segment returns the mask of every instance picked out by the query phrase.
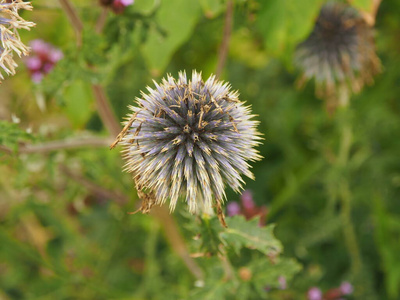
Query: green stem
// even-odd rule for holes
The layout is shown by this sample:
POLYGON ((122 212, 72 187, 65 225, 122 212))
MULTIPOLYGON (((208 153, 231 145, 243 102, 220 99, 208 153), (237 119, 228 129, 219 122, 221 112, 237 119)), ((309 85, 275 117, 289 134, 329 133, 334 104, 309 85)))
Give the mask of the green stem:
POLYGON ((362 262, 359 248, 354 227, 351 217, 351 203, 352 197, 350 188, 348 182, 345 180, 343 180, 340 185, 339 195, 341 202, 341 210, 340 214, 342 219, 343 228, 343 232, 345 243, 351 258, 351 268, 353 274, 358 274, 361 270, 362 262))
MULTIPOLYGON (((351 259, 351 271, 355 275, 360 273, 362 265, 362 261, 359 246, 357 240, 354 226, 351 218, 352 200, 352 193, 350 188, 348 172, 349 172, 348 167, 350 152, 353 140, 353 135, 351 125, 351 121, 349 117, 349 111, 348 109, 349 99, 341 99, 340 103, 343 117, 339 122, 341 128, 340 129, 342 136, 340 144, 338 156, 336 162, 337 167, 341 174, 338 184, 338 191, 337 195, 341 203, 341 209, 340 214, 343 226, 342 226, 345 244, 351 259)), ((347 98, 350 96, 342 94, 342 98, 347 98)))

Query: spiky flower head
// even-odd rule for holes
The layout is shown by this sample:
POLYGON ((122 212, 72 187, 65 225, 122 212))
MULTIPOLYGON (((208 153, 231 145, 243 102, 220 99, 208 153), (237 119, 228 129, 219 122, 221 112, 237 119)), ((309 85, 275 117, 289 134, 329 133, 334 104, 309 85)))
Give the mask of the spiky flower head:
POLYGON ((148 94, 142 93, 142 98, 136 98, 137 106, 130 106, 131 111, 123 131, 119 137, 123 145, 127 171, 132 173, 136 186, 143 201, 141 211, 148 212, 153 204, 161 205, 169 200, 170 210, 174 210, 180 196, 186 201, 190 212, 204 211, 209 213, 214 205, 218 208, 225 198, 225 183, 238 192, 242 187, 243 180, 241 174, 254 178, 247 161, 255 161, 261 158, 254 146, 259 145, 260 136, 256 129, 258 122, 254 120, 249 107, 239 100, 237 92, 232 91, 229 84, 216 80, 214 75, 205 82, 201 79, 201 74, 194 71, 191 80, 187 78, 185 72, 181 72, 177 81, 169 75, 160 85, 154 82, 155 89, 148 87, 148 94))
MULTIPOLYGON (((29 48, 22 43, 18 33, 18 29, 23 29, 30 30, 31 27, 35 26, 35 23, 26 21, 21 17, 19 15, 19 9, 31 10, 32 8, 30 2, 24 2, 21 0, 6 1, 8 0, 0 0, 0 67, 9 75, 14 75, 17 65, 13 58, 13 52, 16 52, 20 56, 29 54, 29 48)), ((4 78, 0 71, 0 79, 4 79, 4 78)))
POLYGON ((306 80, 315 79, 317 96, 321 98, 337 97, 338 92, 340 89, 350 93, 360 91, 364 84, 371 84, 373 81, 373 76, 380 72, 380 62, 375 52, 375 47, 373 35, 373 30, 365 21, 355 9, 347 5, 335 2, 329 2, 322 7, 313 30, 309 37, 303 42, 298 47, 295 54, 295 63, 303 72, 299 82, 303 84, 306 80))

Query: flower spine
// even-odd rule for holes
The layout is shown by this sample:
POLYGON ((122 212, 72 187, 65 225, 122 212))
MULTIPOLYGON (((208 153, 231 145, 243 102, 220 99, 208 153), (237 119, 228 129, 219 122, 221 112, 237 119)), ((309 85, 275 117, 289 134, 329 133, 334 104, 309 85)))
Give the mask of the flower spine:
MULTIPOLYGON (((28 55, 30 49, 21 42, 18 32, 18 29, 23 29, 30 30, 31 27, 35 26, 35 23, 24 20, 18 13, 20 9, 31 10, 33 6, 28 2, 24 2, 21 0, 6 1, 8 0, 0 0, 0 67, 9 75, 14 75, 17 65, 13 58, 13 52, 17 53, 17 56, 28 55)), ((4 77, 0 71, 0 82, 4 77)))

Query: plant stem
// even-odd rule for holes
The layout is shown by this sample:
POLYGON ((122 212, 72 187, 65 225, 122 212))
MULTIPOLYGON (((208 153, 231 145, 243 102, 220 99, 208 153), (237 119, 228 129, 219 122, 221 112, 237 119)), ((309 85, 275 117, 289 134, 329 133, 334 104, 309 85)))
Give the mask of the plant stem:
POLYGON ((229 45, 231 34, 233 22, 233 11, 234 5, 232 0, 228 0, 227 3, 223 33, 223 37, 221 45, 219 51, 217 66, 216 71, 216 77, 220 77, 225 65, 229 48, 229 45))
MULTIPOLYGON (((362 261, 360 251, 357 240, 354 226, 351 217, 352 194, 349 183, 349 176, 347 176, 348 170, 348 165, 353 137, 349 116, 349 98, 345 101, 341 101, 341 109, 344 116, 339 122, 342 135, 336 164, 340 172, 344 172, 346 175, 340 177, 338 185, 339 189, 337 195, 341 203, 341 208, 340 215, 342 219, 344 240, 350 256, 352 273, 356 276, 361 273, 362 261)), ((346 93, 345 97, 349 97, 346 93)))
POLYGON ((355 230, 351 218, 351 203, 352 197, 349 185, 347 181, 343 180, 340 185, 339 190, 339 196, 341 200, 341 212, 340 212, 343 224, 343 232, 345 243, 350 255, 351 259, 351 267, 353 274, 358 274, 361 270, 362 262, 359 247, 357 241, 355 230))
POLYGON ((98 84, 92 84, 92 88, 96 101, 97 108, 101 119, 108 130, 112 136, 116 136, 121 132, 121 127, 116 117, 108 100, 105 92, 102 86, 98 84))
MULTIPOLYGON (((40 144, 28 145, 23 145, 18 148, 18 153, 45 153, 58 150, 75 149, 79 148, 92 147, 103 147, 108 146, 112 139, 107 138, 93 137, 88 137, 86 138, 73 139, 65 140, 53 141, 40 144)), ((0 151, 7 152, 5 153, 11 154, 15 152, 7 146, 0 145, 0 151)))
POLYGON ((77 44, 79 48, 82 44, 82 38, 83 24, 76 11, 73 6, 69 0, 59 0, 60 3, 63 9, 68 17, 70 22, 76 33, 77 44))
POLYGON ((161 206, 152 208, 151 214, 155 216, 159 221, 162 225, 168 241, 169 241, 170 245, 174 250, 181 258, 186 265, 189 270, 197 280, 201 281, 205 278, 202 270, 195 261, 190 255, 188 251, 184 240, 174 220, 168 211, 165 206, 161 206))
POLYGON ((103 31, 104 25, 105 25, 108 13, 108 12, 107 8, 103 8, 101 13, 96 23, 95 28, 95 32, 99 34, 103 31))

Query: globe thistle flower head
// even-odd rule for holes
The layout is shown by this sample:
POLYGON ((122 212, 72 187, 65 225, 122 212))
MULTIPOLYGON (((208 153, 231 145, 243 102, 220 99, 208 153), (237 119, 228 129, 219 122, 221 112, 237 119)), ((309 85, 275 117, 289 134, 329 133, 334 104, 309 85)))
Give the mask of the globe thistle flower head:
POLYGON ((355 93, 361 90, 364 84, 371 84, 373 81, 373 76, 380 72, 380 62, 375 52, 375 48, 373 36, 373 30, 364 20, 355 9, 347 5, 334 2, 329 2, 322 7, 313 30, 309 37, 297 47, 295 54, 294 63, 303 73, 299 81, 301 86, 306 80, 315 79, 317 96, 321 98, 337 97, 340 89, 345 90, 349 95, 351 91, 355 93))
MULTIPOLYGON (((18 29, 24 29, 28 30, 36 24, 26 21, 20 17, 18 11, 21 9, 31 10, 33 6, 28 2, 24 2, 21 0, 6 1, 8 0, 0 0, 0 66, 7 75, 14 75, 17 65, 13 58, 13 52, 17 53, 18 56, 27 55, 29 54, 29 48, 22 43, 18 33, 18 29)), ((2 74, 0 71, 0 79, 4 79, 2 74)))
POLYGON ((169 75, 161 84, 154 83, 155 89, 148 87, 148 93, 142 93, 142 97, 136 99, 137 106, 129 106, 132 112, 128 117, 125 127, 111 148, 121 141, 126 162, 125 170, 132 173, 140 196, 146 192, 147 200, 143 199, 141 212, 148 212, 153 204, 161 205, 169 200, 170 211, 174 211, 179 197, 184 198, 192 214, 199 211, 210 212, 213 206, 217 206, 218 216, 222 215, 221 204, 225 198, 225 183, 238 193, 241 189, 243 182, 241 174, 253 179, 248 162, 261 159, 255 147, 260 143, 260 135, 256 129, 258 122, 254 120, 249 107, 239 100, 237 92, 232 91, 229 84, 216 80, 213 75, 205 82, 201 79, 201 74, 194 71, 191 79, 188 80, 185 73, 181 72, 177 81, 169 75))

